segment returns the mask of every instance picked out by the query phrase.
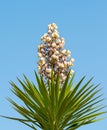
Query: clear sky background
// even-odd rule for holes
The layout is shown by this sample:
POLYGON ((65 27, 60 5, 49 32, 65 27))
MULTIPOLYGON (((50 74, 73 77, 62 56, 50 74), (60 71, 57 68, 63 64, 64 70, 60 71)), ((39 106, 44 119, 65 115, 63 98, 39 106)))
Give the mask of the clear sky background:
MULTIPOLYGON (((47 25, 50 23, 55 22, 59 28, 60 36, 64 37, 66 42, 65 48, 70 50, 72 53, 72 55, 75 59, 74 67, 73 68, 76 72, 76 79, 74 80, 79 80, 83 75, 87 74, 87 79, 94 76, 94 83, 101 83, 101 87, 103 87, 102 91, 106 99, 104 103, 107 105, 107 0, 53 0, 55 1, 47 0, 0 0, 0 115, 4 115, 18 117, 20 116, 12 109, 11 104, 4 98, 9 97, 20 103, 14 95, 10 91, 11 85, 10 87, 9 81, 11 80, 17 83, 16 76, 17 76, 23 79, 23 73, 25 74, 33 81, 35 80, 33 71, 37 68, 37 60, 38 62, 37 53, 37 47, 40 42, 40 38, 47 30, 47 25)), ((0 118, 0 130, 31 130, 28 127, 18 122, 6 119, 0 118)), ((107 130, 107 118, 97 123, 81 127, 77 130, 107 130)))

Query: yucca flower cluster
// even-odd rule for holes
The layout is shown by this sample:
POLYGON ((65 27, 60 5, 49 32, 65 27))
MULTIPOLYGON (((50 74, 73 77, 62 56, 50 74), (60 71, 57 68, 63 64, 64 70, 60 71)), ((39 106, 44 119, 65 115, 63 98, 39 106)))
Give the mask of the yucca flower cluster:
POLYGON ((48 32, 44 34, 41 38, 42 43, 38 45, 38 56, 40 59, 38 63, 38 70, 41 76, 42 76, 47 80, 45 81, 49 81, 51 78, 51 72, 53 69, 54 73, 54 77, 56 78, 58 74, 60 77, 61 82, 62 84, 65 80, 67 76, 67 73, 70 72, 70 77, 74 72, 71 68, 70 70, 70 66, 73 66, 74 59, 72 58, 70 58, 71 52, 68 50, 64 49, 64 46, 65 42, 64 38, 60 37, 58 32, 57 29, 58 28, 56 24, 54 23, 48 25, 48 32))

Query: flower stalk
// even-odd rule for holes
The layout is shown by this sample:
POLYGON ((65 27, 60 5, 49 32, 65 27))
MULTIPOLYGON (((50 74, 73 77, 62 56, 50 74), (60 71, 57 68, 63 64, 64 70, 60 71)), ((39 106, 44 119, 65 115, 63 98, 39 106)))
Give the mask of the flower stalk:
POLYGON ((41 76, 45 78, 47 82, 48 81, 52 80, 51 79, 51 72, 53 69, 54 73, 55 81, 57 76, 58 74, 60 77, 61 83, 63 84, 67 77, 67 73, 70 72, 70 75, 71 77, 74 72, 70 67, 73 66, 74 59, 72 58, 70 58, 71 52, 68 50, 64 49, 64 46, 65 42, 64 38, 60 37, 59 34, 57 25, 54 23, 48 25, 48 32, 44 34, 41 38, 42 43, 38 46, 38 56, 40 60, 39 59, 38 66, 38 70, 41 76))

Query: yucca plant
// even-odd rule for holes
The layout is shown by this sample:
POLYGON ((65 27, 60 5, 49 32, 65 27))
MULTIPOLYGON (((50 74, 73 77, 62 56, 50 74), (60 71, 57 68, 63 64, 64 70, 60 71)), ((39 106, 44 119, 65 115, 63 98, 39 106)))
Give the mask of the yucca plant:
POLYGON ((49 25, 48 29, 48 33, 46 34, 41 38, 44 43, 40 44, 38 48, 38 56, 40 57, 40 61, 38 63, 38 69, 40 74, 38 75, 35 71, 35 78, 37 82, 36 86, 33 82, 31 82, 24 74, 24 80, 20 80, 18 77, 18 81, 22 87, 22 89, 13 82, 9 82, 12 86, 12 92, 23 102, 23 106, 20 105, 16 103, 16 102, 9 98, 8 99, 13 105, 14 109, 23 116, 23 120, 22 118, 4 117, 11 119, 19 121, 28 126, 34 130, 36 130, 39 128, 42 130, 75 130, 80 127, 84 125, 92 123, 97 121, 100 120, 100 115, 101 115, 107 112, 102 110, 105 106, 102 105, 103 97, 102 99, 102 94, 100 92, 99 84, 95 86, 92 82, 93 78, 89 79, 86 83, 83 83, 85 76, 81 78, 81 80, 77 83, 74 82, 74 77, 75 77, 73 72, 70 68, 73 64, 74 59, 67 60, 71 52, 64 49, 63 50, 64 40, 65 39, 59 37, 56 24, 55 25, 54 23, 49 25))

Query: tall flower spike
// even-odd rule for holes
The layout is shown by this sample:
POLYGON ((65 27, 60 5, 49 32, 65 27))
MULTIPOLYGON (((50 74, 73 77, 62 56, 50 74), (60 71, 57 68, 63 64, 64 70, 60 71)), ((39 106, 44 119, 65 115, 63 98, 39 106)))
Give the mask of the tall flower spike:
POLYGON ((40 59, 38 63, 38 70, 41 76, 42 76, 46 79, 47 83, 50 79, 51 77, 51 72, 53 69, 54 73, 54 75, 56 78, 58 74, 60 76, 60 80, 62 84, 63 84, 63 83, 66 79, 68 71, 69 73, 70 71, 70 76, 75 72, 69 68, 71 67, 69 66, 72 66, 74 61, 74 60, 72 57, 71 59, 67 57, 70 57, 71 52, 70 51, 63 48, 65 43, 65 42, 64 38, 60 37, 58 32, 57 30, 58 28, 56 24, 54 23, 48 25, 48 32, 44 34, 41 38, 42 43, 39 45, 38 46, 38 56, 40 59))

